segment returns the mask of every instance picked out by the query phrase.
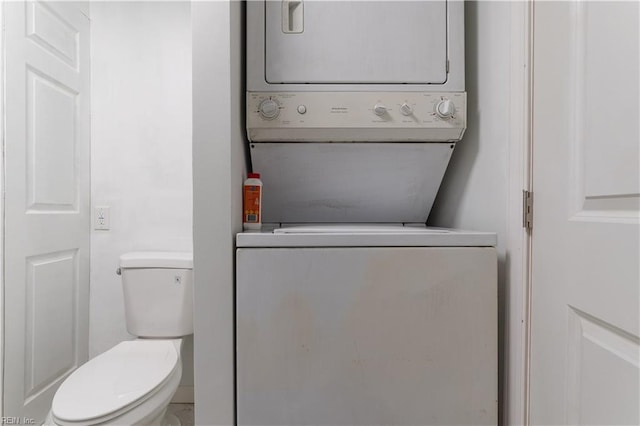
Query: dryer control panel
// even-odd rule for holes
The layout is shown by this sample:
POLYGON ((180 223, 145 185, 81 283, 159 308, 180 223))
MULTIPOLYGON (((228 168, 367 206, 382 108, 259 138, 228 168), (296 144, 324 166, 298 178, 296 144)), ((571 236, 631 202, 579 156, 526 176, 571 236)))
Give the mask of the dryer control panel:
POLYGON ((254 142, 279 141, 320 142, 343 141, 421 141, 444 142, 460 140, 466 127, 466 92, 460 92, 292 92, 247 92, 247 126, 249 139, 254 142))

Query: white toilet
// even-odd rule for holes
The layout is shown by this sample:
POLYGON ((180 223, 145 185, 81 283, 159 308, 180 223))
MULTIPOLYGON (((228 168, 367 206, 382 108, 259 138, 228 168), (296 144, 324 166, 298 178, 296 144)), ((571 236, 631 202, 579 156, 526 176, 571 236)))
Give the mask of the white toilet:
POLYGON ((138 252, 124 254, 119 258, 123 284, 127 330, 131 334, 139 337, 135 340, 122 342, 89 361, 73 372, 62 384, 54 396, 52 407, 45 425, 72 426, 107 425, 159 425, 166 426, 181 425, 175 416, 166 413, 167 407, 178 387, 182 372, 181 349, 182 337, 193 333, 193 283, 192 274, 193 262, 191 253, 165 252, 138 252))

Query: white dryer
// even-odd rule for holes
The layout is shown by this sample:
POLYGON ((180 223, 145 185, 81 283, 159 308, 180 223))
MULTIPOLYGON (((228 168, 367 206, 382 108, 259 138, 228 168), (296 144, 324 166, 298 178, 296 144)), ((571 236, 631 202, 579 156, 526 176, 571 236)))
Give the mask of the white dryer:
POLYGON ((237 235, 236 331, 237 335, 237 425, 480 425, 497 423, 497 267, 495 234, 409 226, 307 226, 266 228, 260 232, 245 232, 237 235))
POLYGON ((465 132, 467 124, 464 48, 464 2, 448 0, 412 1, 389 1, 255 0, 246 3, 246 128, 253 171, 261 173, 266 195, 262 207, 264 221, 293 223, 426 222, 453 151, 465 132))

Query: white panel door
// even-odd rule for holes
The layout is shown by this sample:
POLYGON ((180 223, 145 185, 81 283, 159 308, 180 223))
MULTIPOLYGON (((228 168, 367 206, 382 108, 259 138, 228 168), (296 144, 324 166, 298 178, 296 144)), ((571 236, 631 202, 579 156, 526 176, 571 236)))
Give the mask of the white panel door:
POLYGON ((49 409, 53 395, 63 379, 88 357, 88 291, 90 214, 89 209, 89 76, 89 28, 88 3, 38 2, 5 2, 6 95, 5 142, 6 187, 5 202, 5 292, 4 415, 22 416, 42 421, 49 409))
POLYGON ((530 424, 588 424, 607 425, 640 423, 639 276, 640 147, 639 130, 639 2, 586 2, 539 2, 535 4, 534 55, 533 175, 534 205, 532 283, 532 318, 530 424))
POLYGON ((265 80, 270 83, 391 83, 444 84, 447 79, 447 4, 445 0, 418 1, 371 1, 265 0, 265 80))

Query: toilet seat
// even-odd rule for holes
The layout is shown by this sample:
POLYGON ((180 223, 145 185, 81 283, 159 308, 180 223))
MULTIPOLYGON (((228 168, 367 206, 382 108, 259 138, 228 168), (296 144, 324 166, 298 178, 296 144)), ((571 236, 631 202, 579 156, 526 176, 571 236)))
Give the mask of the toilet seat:
POLYGON ((91 360, 72 373, 62 384, 55 395, 52 406, 52 416, 56 424, 69 425, 99 424, 116 418, 131 411, 163 391, 166 386, 177 387, 181 374, 180 352, 181 339, 166 340, 146 339, 139 339, 132 341, 125 341, 91 360))

